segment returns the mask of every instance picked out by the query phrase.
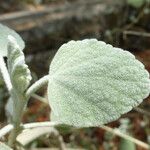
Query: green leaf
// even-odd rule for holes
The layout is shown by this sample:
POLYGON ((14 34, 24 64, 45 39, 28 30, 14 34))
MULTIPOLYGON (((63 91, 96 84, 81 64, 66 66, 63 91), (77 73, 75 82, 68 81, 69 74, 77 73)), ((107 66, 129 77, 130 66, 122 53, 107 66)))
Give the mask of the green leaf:
POLYGON ((52 111, 51 117, 52 121, 56 121, 60 123, 79 127, 98 126, 110 122, 119 118, 121 114, 123 114, 129 111, 134 107, 141 103, 143 99, 149 95, 150 87, 149 73, 145 70, 144 65, 137 60, 135 58, 132 54, 119 48, 112 47, 112 46, 101 41, 97 41, 96 39, 88 39, 81 41, 71 41, 68 43, 61 46, 53 60, 50 66, 49 76, 48 95, 49 101, 52 111))
POLYGON ((127 0, 128 4, 136 8, 138 8, 142 6, 146 1, 147 0, 127 0))
MULTIPOLYGON (((131 141, 127 139, 123 138, 121 138, 119 145, 119 150, 136 150, 136 146, 135 143, 134 143, 131 141)), ((130 120, 127 118, 124 118, 120 119, 120 127, 119 128, 120 132, 121 132, 124 134, 133 136, 132 135, 130 131, 130 126, 131 128, 130 124, 130 120)))
POLYGON ((121 138, 121 140, 119 144, 119 150, 136 150, 136 146, 135 143, 134 143, 129 140, 121 138))
POLYGON ((11 148, 4 144, 0 142, 0 150, 13 150, 11 148))
POLYGON ((21 48, 19 46, 14 38, 15 37, 9 36, 9 40, 10 42, 8 44, 8 69, 10 76, 13 87, 14 88, 18 91, 22 93, 26 90, 29 85, 31 80, 31 76, 30 71, 28 68, 28 67, 25 63, 25 58, 21 48))
POLYGON ((0 56, 7 56, 7 51, 8 39, 8 35, 12 35, 17 41, 18 45, 19 45, 21 50, 23 50, 25 46, 24 42, 21 37, 20 37, 18 33, 17 33, 13 30, 1 24, 0 25, 0 56))

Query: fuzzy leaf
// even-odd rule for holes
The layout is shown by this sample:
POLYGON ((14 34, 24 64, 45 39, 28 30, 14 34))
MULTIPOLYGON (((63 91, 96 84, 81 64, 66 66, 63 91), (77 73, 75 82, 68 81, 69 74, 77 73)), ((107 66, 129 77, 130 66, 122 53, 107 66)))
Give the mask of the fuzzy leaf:
POLYGON ((123 114, 129 111, 134 107, 141 103, 143 99, 149 95, 150 88, 150 84, 149 75, 142 64, 130 53, 119 48, 112 47, 112 46, 101 41, 97 41, 96 39, 88 39, 81 41, 70 41, 69 43, 62 45, 53 60, 50 66, 49 76, 48 95, 49 101, 52 111, 51 119, 60 123, 65 124, 72 125, 80 127, 97 126, 104 124, 117 119, 123 114))
POLYGON ((4 144, 0 142, 0 150, 13 150, 11 148, 4 144))
POLYGON ((7 52, 8 38, 7 39, 8 35, 12 35, 16 40, 18 44, 19 45, 21 50, 23 50, 25 46, 24 42, 21 37, 20 37, 18 33, 17 33, 13 30, 1 24, 0 25, 0 56, 7 56, 7 52))
POLYGON ((16 90, 22 93, 26 90, 29 85, 31 80, 31 76, 30 71, 28 68, 28 67, 25 63, 25 58, 23 53, 21 49, 14 38, 11 36, 9 36, 9 40, 10 42, 8 44, 8 69, 10 76, 13 87, 13 88, 18 89, 16 90))

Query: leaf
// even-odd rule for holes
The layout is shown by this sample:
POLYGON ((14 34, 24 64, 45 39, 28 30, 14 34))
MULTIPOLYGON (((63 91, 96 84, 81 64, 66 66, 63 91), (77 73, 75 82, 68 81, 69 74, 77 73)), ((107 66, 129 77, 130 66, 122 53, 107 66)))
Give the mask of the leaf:
POLYGON ((146 1, 147 0, 127 0, 128 4, 136 8, 140 8, 146 1))
POLYGON ((129 140, 121 138, 121 140, 119 144, 119 150, 136 150, 136 146, 135 143, 134 143, 129 140))
POLYGON ((26 90, 29 85, 31 80, 31 76, 30 71, 28 68, 28 67, 25 63, 25 58, 23 53, 21 49, 14 38, 11 36, 9 36, 9 40, 10 42, 8 44, 8 69, 10 76, 13 87, 14 88, 18 91, 22 93, 26 90))
MULTIPOLYGON (((130 120, 127 118, 123 118, 121 119, 120 120, 120 124, 119 128, 120 132, 121 132, 126 135, 131 135, 132 136, 131 132, 130 131, 131 127, 130 129, 130 120)), ((134 143, 128 139, 122 138, 121 139, 119 145, 119 150, 136 150, 136 147, 135 143, 134 143)))
POLYGON ((141 103, 143 99, 149 95, 150 87, 149 73, 145 69, 142 63, 135 59, 134 55, 130 53, 119 48, 112 47, 112 46, 101 41, 97 41, 96 39, 87 39, 82 41, 70 41, 69 43, 62 45, 53 60, 50 66, 49 76, 48 95, 49 102, 52 110, 51 119, 60 123, 79 127, 98 126, 110 122, 119 118, 121 114, 123 114, 129 111, 141 103))
POLYGON ((18 135, 17 140, 20 144, 24 146, 28 144, 41 136, 47 134, 51 134, 56 131, 56 129, 52 127, 37 127, 32 129, 26 130, 18 135))
POLYGON ((1 24, 0 25, 0 56, 7 56, 7 52, 8 38, 7 39, 8 35, 12 35, 17 41, 18 45, 19 45, 21 50, 23 50, 25 46, 24 42, 21 37, 20 37, 18 33, 17 33, 13 30, 1 24))
POLYGON ((4 144, 0 142, 0 150, 13 150, 11 148, 4 144))

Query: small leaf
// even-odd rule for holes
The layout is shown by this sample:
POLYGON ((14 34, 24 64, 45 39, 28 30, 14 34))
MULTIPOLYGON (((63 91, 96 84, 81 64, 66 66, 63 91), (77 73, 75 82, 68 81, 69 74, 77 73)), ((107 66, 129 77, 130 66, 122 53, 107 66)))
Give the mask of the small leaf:
POLYGON ((0 142, 0 150, 13 150, 11 148, 4 144, 0 142))
POLYGON ((79 127, 98 126, 110 122, 119 118, 121 114, 123 114, 129 111, 134 107, 141 103, 143 99, 149 95, 150 88, 150 84, 149 75, 142 64, 130 53, 119 48, 112 47, 112 46, 101 41, 97 41, 96 39, 88 39, 81 41, 70 41, 69 43, 62 45, 53 60, 50 66, 49 76, 48 95, 49 101, 52 111, 51 117, 52 121, 58 121, 59 123, 77 126, 79 127))
POLYGON ((10 42, 8 44, 8 69, 10 76, 13 87, 13 88, 18 89, 16 90, 22 93, 26 90, 29 85, 31 80, 31 76, 30 71, 28 68, 28 67, 25 63, 25 58, 23 53, 21 49, 14 38, 11 36, 9 36, 9 40, 10 42))
POLYGON ((146 1, 147 0, 127 0, 128 4, 136 8, 140 8, 146 1))
POLYGON ((18 44, 19 45, 21 50, 23 50, 25 46, 24 42, 21 37, 20 37, 18 33, 17 33, 13 30, 1 24, 0 25, 0 56, 7 56, 7 51, 8 39, 8 35, 12 35, 16 40, 18 44))
POLYGON ((52 134, 56 129, 52 127, 41 127, 43 128, 39 127, 37 127, 32 129, 31 129, 23 131, 23 132, 19 134, 17 138, 17 142, 18 142, 22 145, 24 146, 28 144, 38 138, 45 134, 47 135, 48 134, 52 134))
MULTIPOLYGON (((128 139, 122 138, 121 139, 119 145, 119 150, 136 150, 136 147, 135 143, 134 143, 128 139)), ((131 135, 132 136, 131 132, 129 132, 130 130, 130 120, 127 118, 124 118, 120 119, 120 124, 119 128, 120 132, 124 133, 122 134, 131 135)))
POLYGON ((136 150, 136 146, 135 143, 132 142, 132 141, 125 139, 121 138, 121 140, 119 144, 119 150, 136 150))

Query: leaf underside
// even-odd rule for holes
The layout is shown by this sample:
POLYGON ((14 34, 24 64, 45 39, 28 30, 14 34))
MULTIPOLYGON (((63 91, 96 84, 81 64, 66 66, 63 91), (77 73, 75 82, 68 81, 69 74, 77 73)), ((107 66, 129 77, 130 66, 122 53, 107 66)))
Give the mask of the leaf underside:
POLYGON ((73 125, 78 127, 99 126, 117 119, 123 114, 129 111, 134 107, 141 103, 143 99, 149 95, 150 87, 149 73, 145 69, 142 63, 135 59, 134 55, 130 53, 119 48, 112 47, 112 46, 101 41, 97 41, 96 39, 87 39, 82 41, 71 41, 66 44, 62 45, 53 60, 50 66, 49 76, 48 95, 49 101, 52 111, 51 117, 52 121, 56 121, 63 124, 73 125))
POLYGON ((9 35, 13 36, 16 40, 18 44, 19 45, 21 50, 23 50, 25 46, 24 42, 21 37, 20 37, 18 33, 17 33, 13 30, 9 28, 8 27, 1 24, 0 25, 0 56, 7 56, 7 51, 8 39, 8 35, 9 35))

